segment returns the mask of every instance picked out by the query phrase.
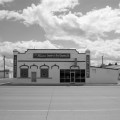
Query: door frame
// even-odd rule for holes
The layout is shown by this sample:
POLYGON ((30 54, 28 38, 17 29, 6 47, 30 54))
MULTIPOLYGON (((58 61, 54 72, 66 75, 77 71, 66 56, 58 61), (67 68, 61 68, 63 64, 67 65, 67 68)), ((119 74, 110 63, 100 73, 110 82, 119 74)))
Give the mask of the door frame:
POLYGON ((37 82, 37 78, 36 80, 37 76, 37 72, 31 72, 31 82, 37 82), (35 74, 35 78, 33 77, 33 73, 35 73, 34 76, 35 74))
POLYGON ((75 83, 75 71, 70 71, 70 83, 75 83), (72 80, 72 76, 71 78, 72 75, 73 73, 73 82, 72 80))

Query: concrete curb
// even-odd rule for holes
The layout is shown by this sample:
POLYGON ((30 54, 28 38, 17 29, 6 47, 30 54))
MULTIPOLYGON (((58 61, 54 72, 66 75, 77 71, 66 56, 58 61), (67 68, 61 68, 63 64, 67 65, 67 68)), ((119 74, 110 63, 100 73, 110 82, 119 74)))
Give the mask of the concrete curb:
POLYGON ((8 82, 4 83, 0 83, 0 85, 4 85, 9 84, 12 82, 8 82))
POLYGON ((13 86, 120 86, 120 84, 116 83, 117 84, 113 83, 115 84, 45 84, 31 83, 15 83, 11 82, 8 82, 4 83, 0 84, 0 85, 13 86))

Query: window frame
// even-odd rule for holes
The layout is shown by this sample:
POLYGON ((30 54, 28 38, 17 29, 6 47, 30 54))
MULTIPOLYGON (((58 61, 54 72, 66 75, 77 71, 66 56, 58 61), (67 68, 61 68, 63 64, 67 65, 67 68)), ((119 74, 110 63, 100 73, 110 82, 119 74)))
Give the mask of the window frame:
POLYGON ((49 69, 47 68, 41 68, 40 71, 40 77, 43 78, 49 78, 49 69), (44 74, 42 72, 43 70, 47 70, 47 75, 43 75, 45 76, 41 75, 44 74))
POLYGON ((20 77, 23 78, 28 78, 29 75, 28 68, 20 68, 20 77), (27 70, 27 74, 26 75, 22 74, 22 72, 25 73, 21 70, 27 70))

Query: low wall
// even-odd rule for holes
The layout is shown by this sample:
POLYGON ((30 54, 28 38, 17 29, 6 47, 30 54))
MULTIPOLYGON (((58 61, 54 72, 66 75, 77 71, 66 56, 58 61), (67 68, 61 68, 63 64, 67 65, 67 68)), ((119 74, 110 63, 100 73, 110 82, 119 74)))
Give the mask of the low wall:
POLYGON ((48 84, 56 84, 60 83, 59 79, 53 80, 55 79, 49 78, 44 78, 46 79, 38 78, 37 77, 36 82, 32 82, 31 79, 32 78, 16 78, 18 79, 14 79, 14 83, 35 83, 48 84))
POLYGON ((89 83, 93 83, 98 84, 96 83, 107 84, 105 83, 109 84, 110 82, 110 84, 119 82, 118 81, 118 70, 108 69, 101 68, 97 68, 91 67, 90 70, 90 77, 89 81, 86 82, 89 83))

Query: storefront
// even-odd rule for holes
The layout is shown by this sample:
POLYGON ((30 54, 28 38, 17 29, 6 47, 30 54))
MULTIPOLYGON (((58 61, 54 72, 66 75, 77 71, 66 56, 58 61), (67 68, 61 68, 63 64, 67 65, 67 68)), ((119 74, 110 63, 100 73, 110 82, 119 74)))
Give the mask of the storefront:
POLYGON ((78 84, 81 83, 85 83, 89 82, 90 76, 90 51, 88 50, 87 49, 85 53, 80 53, 74 49, 28 49, 26 52, 22 53, 16 50, 13 51, 13 74, 14 78, 17 78, 16 82, 17 81, 27 83, 37 83, 54 84, 74 83, 78 84))

